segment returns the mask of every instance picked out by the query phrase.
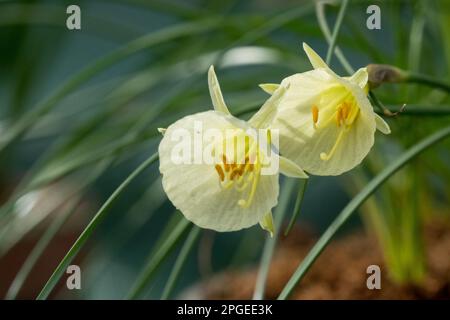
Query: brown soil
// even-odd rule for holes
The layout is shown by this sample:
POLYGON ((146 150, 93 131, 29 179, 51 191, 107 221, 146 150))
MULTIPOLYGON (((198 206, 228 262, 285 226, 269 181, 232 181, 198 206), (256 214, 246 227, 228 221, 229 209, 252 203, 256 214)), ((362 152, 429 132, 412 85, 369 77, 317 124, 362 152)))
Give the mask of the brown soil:
MULTIPOLYGON (((325 250, 312 267, 293 293, 290 299, 450 299, 450 224, 440 222, 427 226, 426 230, 427 262, 428 273, 426 279, 420 287, 401 287, 393 283, 390 279, 376 242, 373 238, 362 233, 356 233, 332 242, 325 250), (369 290, 366 285, 367 276, 366 267, 374 264, 379 265, 381 269, 381 290, 369 290)), ((315 241, 314 237, 302 230, 293 230, 288 238, 282 240, 276 251, 270 270, 266 290, 266 299, 275 299, 298 265, 315 241)), ((188 291, 186 297, 190 297, 213 299, 251 299, 256 278, 257 266, 245 271, 229 271, 216 276, 188 291)))

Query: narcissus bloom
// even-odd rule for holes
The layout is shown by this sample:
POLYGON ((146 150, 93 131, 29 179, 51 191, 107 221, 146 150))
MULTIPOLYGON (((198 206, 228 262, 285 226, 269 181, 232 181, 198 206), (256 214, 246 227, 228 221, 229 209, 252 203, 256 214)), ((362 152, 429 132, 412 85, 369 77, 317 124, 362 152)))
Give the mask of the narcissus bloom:
POLYGON ((272 96, 248 122, 236 118, 231 115, 224 101, 213 67, 211 67, 208 76, 209 88, 214 110, 199 113, 187 116, 177 121, 164 130, 164 136, 159 146, 160 166, 163 187, 169 199, 183 214, 186 218, 201 227, 221 231, 232 231, 247 228, 258 223, 265 229, 273 233, 272 209, 277 203, 279 188, 279 171, 288 176, 302 178, 308 178, 301 168, 291 161, 267 151, 267 145, 272 152, 273 134, 277 131, 268 129, 276 113, 276 107, 286 90, 283 86, 274 91, 272 96), (254 133, 263 131, 268 145, 254 133), (280 166, 272 167, 274 161, 280 166))
POLYGON ((312 65, 314 70, 289 76, 282 81, 280 85, 272 84, 260 85, 266 92, 273 93, 281 87, 286 88, 286 92, 280 100, 277 113, 271 128, 279 129, 280 139, 280 153, 293 161, 308 173, 318 175, 338 175, 353 168, 363 160, 370 150, 374 143, 374 134, 377 129, 386 134, 390 133, 390 128, 382 118, 375 113, 367 97, 368 89, 368 74, 366 68, 361 68, 350 77, 341 77, 334 73, 320 57, 305 43, 303 47, 312 65))

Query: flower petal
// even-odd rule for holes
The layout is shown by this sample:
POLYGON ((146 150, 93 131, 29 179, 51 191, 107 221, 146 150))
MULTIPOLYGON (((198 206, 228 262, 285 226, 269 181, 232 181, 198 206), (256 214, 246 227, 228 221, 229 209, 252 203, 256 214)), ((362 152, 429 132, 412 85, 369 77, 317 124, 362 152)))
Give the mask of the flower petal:
POLYGON ((271 128, 279 129, 280 150, 281 154, 293 161, 308 173, 318 175, 338 175, 353 168, 361 162, 370 150, 374 142, 375 122, 374 111, 363 90, 355 84, 341 78, 336 78, 318 69, 286 78, 282 83, 291 82, 291 89, 287 91, 279 106, 277 115, 271 128), (331 150, 343 127, 332 125, 318 129, 314 128, 311 111, 312 105, 323 98, 327 90, 333 90, 331 96, 339 94, 339 90, 344 90, 343 95, 348 89, 357 101, 360 112, 348 131, 343 133, 342 140, 331 159, 325 161, 321 159, 320 154, 331 150))
POLYGON ((389 126, 382 117, 377 114, 375 114, 375 118, 376 126, 377 129, 384 134, 390 134, 391 132, 391 130, 389 126))
POLYGON ((271 95, 278 89, 280 85, 278 84, 270 83, 267 83, 263 84, 259 84, 259 87, 265 91, 267 93, 271 95))
POLYGON ((274 226, 272 212, 268 212, 270 213, 265 214, 263 218, 260 222, 260 224, 261 228, 269 232, 270 236, 273 237, 274 233, 274 226))
POLYGON ((218 111, 224 112, 226 114, 230 114, 228 108, 225 103, 220 87, 217 77, 214 70, 214 66, 211 65, 208 72, 208 82, 209 90, 212 102, 215 110, 218 111))
MULTIPOLYGON (((173 139, 175 130, 184 130, 192 135, 198 132, 198 122, 202 123, 203 132, 208 129, 226 130, 231 128, 244 128, 248 125, 243 121, 217 111, 209 111, 188 116, 181 119, 169 126, 159 146, 160 164, 160 171, 163 175, 162 180, 163 187, 169 199, 183 214, 189 220, 201 227, 221 231, 231 231, 243 229, 259 223, 264 217, 277 203, 279 189, 278 174, 268 175, 260 175, 255 194, 250 206, 246 208, 238 205, 238 201, 244 197, 243 192, 233 187, 227 189, 221 186, 219 176, 214 165, 202 162, 198 164, 183 163, 175 164, 172 160, 173 150, 180 144, 179 140, 173 139)), ((203 145, 209 144, 208 140, 203 135, 203 145)), ((184 142, 182 146, 188 146, 189 142, 184 142)))
POLYGON ((308 178, 308 175, 294 162, 284 157, 280 156, 279 159, 280 172, 284 175, 289 177, 298 178, 304 178, 304 179, 308 178))
POLYGON ((253 115, 251 119, 247 122, 254 128, 261 128, 263 129, 269 127, 275 117, 277 112, 277 108, 279 103, 289 86, 288 84, 287 87, 281 86, 277 89, 274 93, 263 105, 257 113, 253 115))
POLYGON ((314 69, 324 68, 325 69, 330 69, 323 59, 308 45, 305 43, 303 43, 303 48, 308 57, 309 60, 314 69))
POLYGON ((368 80, 368 73, 366 68, 360 68, 350 77, 346 77, 349 81, 357 85, 361 88, 363 89, 366 87, 368 80))

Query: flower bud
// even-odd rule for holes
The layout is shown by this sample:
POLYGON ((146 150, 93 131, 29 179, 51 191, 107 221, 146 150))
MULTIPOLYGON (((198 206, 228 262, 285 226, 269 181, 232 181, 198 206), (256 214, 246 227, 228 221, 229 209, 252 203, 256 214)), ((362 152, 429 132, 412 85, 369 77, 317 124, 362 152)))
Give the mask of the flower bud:
POLYGON ((368 76, 369 80, 368 80, 371 88, 375 88, 384 83, 396 83, 405 81, 407 78, 407 73, 399 68, 390 65, 380 64, 369 64, 367 67, 368 76))

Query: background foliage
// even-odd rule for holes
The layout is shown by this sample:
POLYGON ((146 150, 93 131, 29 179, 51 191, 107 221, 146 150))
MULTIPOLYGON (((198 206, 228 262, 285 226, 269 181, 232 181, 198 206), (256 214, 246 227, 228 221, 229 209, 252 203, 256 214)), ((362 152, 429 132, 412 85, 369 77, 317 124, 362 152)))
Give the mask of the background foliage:
MULTIPOLYGON (((268 267, 274 242, 265 242, 266 235, 257 227, 239 232, 220 234, 198 229, 186 222, 167 200, 161 186, 155 153, 160 137, 156 128, 166 126, 185 115, 211 108, 206 79, 207 66, 214 63, 230 110, 246 118, 267 98, 257 84, 279 82, 287 75, 308 70, 310 66, 300 46, 305 41, 325 57, 329 47, 324 26, 332 35, 341 2, 323 6, 310 1, 180 1, 102 0, 76 1, 82 11, 82 31, 70 31, 65 27, 66 7, 75 1, 7 1, 0 1, 0 200, 0 294, 7 297, 46 298, 64 273, 63 264, 41 293, 43 286, 74 243, 68 257, 74 257, 83 270, 83 291, 69 291, 59 284, 50 297, 90 298, 173 298, 189 285, 227 268, 242 268, 259 262, 263 250, 260 284, 264 284, 264 269, 268 267)), ((449 82, 450 48, 450 7, 447 1, 356 1, 349 1, 336 37, 336 56, 331 56, 331 64, 338 74, 347 74, 345 58, 354 69, 372 63, 386 63, 449 82), (381 7, 382 30, 367 30, 366 7, 374 2, 381 7)), ((424 273, 421 225, 435 214, 448 214, 450 170, 449 159, 450 143, 447 139, 415 160, 395 175, 391 172, 385 177, 390 179, 359 210, 367 227, 378 235, 392 277, 401 283, 419 282, 424 273)), ((393 131, 390 136, 377 135, 377 143, 364 165, 340 177, 312 177, 305 192, 299 222, 322 233, 350 200, 376 175, 394 163, 403 152, 449 124, 450 106, 447 92, 418 84, 384 85, 376 90, 377 98, 394 112, 406 103, 405 112, 387 119, 393 131)), ((284 180, 276 220, 289 219, 294 209, 299 186, 296 181, 284 180)), ((347 232, 361 223, 355 215, 341 231, 347 232)), ((261 297, 263 293, 260 285, 254 297, 261 297)))

